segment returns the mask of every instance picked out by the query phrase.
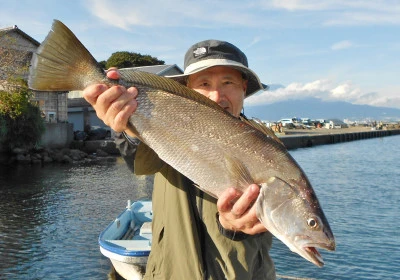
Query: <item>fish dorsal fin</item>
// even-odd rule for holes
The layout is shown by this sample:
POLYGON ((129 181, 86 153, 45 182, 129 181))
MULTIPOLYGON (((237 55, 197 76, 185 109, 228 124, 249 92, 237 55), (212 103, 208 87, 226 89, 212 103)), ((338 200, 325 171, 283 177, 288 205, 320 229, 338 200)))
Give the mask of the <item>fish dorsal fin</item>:
POLYGON ((139 86, 148 87, 159 90, 167 92, 172 93, 181 97, 190 99, 224 113, 228 115, 231 115, 227 112, 220 106, 217 103, 203 95, 172 79, 157 75, 152 73, 140 71, 132 69, 119 69, 121 76, 121 80, 123 80, 129 84, 135 86, 139 86))
POLYGON ((243 121, 249 125, 263 133, 274 140, 278 143, 285 147, 282 141, 275 135, 274 131, 261 122, 262 121, 256 118, 249 119, 243 118, 241 118, 242 120, 243 121))
POLYGON ((250 185, 254 183, 254 181, 247 167, 238 158, 225 154, 225 163, 231 182, 232 183, 234 187, 239 187, 246 188, 250 185))

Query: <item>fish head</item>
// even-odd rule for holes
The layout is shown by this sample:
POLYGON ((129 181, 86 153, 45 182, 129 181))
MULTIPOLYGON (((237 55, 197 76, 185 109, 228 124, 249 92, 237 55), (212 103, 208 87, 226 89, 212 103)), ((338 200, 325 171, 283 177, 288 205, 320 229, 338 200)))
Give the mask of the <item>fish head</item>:
MULTIPOLYGON (((276 177, 272 177, 265 183, 261 184, 260 194, 256 202, 256 207, 257 217, 262 223, 273 235, 279 239, 293 251, 317 266, 322 267, 324 264, 322 257, 316 248, 326 249, 331 251, 335 249, 335 240, 327 220, 311 187, 301 188, 276 177), (305 193, 300 190, 302 189, 308 190, 305 193)), ((302 183, 309 184, 307 179, 303 177, 302 183)))

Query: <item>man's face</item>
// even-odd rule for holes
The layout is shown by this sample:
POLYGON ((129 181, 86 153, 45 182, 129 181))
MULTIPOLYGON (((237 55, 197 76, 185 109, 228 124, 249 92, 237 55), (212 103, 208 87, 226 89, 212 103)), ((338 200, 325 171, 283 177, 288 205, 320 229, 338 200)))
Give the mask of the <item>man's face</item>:
POLYGON ((222 66, 215 66, 191 75, 189 77, 187 86, 216 102, 223 108, 234 116, 238 117, 243 107, 243 103, 247 86, 247 81, 243 79, 241 72, 233 68, 222 66))

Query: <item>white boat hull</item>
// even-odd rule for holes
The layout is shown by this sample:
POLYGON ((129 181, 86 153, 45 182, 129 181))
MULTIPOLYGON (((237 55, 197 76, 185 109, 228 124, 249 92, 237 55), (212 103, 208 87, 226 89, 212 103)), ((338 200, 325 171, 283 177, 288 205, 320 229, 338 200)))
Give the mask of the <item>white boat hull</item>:
POLYGON ((152 234, 151 230, 152 210, 150 201, 138 201, 131 204, 129 200, 127 208, 100 234, 99 239, 100 250, 103 255, 109 258, 118 274, 124 278, 130 280, 138 280, 143 278, 149 254, 151 250, 151 240, 152 234))

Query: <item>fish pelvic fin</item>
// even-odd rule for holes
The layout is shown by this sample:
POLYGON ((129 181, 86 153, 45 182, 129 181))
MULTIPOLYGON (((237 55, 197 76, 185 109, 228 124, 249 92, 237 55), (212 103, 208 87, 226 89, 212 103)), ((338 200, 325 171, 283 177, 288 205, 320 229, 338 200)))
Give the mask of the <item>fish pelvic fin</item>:
POLYGON ((51 30, 43 42, 33 55, 31 62, 28 80, 28 85, 30 89, 41 91, 61 91, 82 90, 90 84, 103 82, 107 81, 104 71, 90 53, 70 30, 61 21, 54 20, 51 30))

